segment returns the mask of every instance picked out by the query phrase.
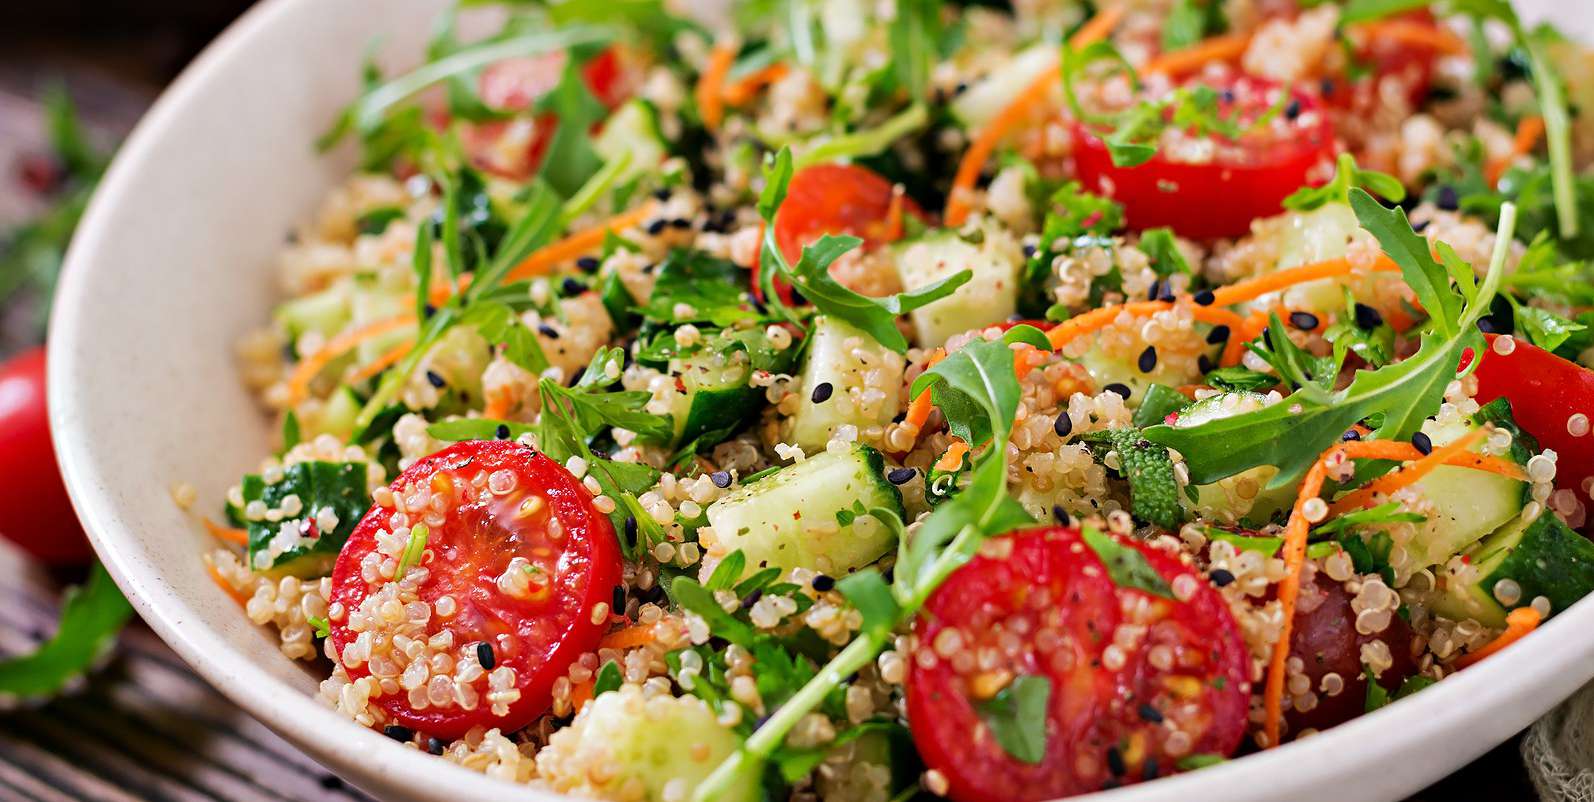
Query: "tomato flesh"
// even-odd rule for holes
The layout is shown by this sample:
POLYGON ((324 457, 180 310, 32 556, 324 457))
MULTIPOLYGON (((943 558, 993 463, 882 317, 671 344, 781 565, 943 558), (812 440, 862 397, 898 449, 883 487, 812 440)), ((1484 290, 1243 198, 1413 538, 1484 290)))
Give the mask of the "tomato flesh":
POLYGON ((334 568, 330 636, 351 679, 372 675, 383 681, 382 693, 371 701, 393 722, 442 739, 458 738, 474 726, 497 727, 507 732, 526 726, 548 709, 553 684, 580 654, 594 650, 609 622, 608 603, 622 575, 618 543, 608 519, 594 509, 588 490, 557 462, 523 445, 501 441, 462 441, 414 464, 391 485, 393 495, 425 513, 406 515, 395 507, 374 506, 344 545, 334 568), (480 701, 468 705, 458 694, 440 704, 426 695, 431 685, 422 683, 419 696, 405 684, 407 658, 371 649, 371 657, 351 661, 345 656, 364 631, 368 641, 394 641, 394 634, 430 641, 447 660, 430 655, 432 675, 446 678, 440 685, 465 683, 480 701), (424 558, 408 569, 402 583, 388 580, 408 538, 395 533, 424 521, 430 527, 424 558), (459 673, 472 661, 482 668, 513 669, 512 692, 495 705, 493 680, 483 671, 468 681, 459 673), (408 616, 416 599, 428 606, 423 625, 389 624, 382 606, 396 596, 408 616), (438 672, 438 661, 451 670, 438 672))
MULTIPOLYGON (((1304 185, 1328 177, 1335 154, 1333 127, 1316 100, 1302 92, 1291 92, 1298 111, 1290 122, 1271 124, 1236 141, 1214 136, 1211 160, 1194 163, 1162 149, 1148 162, 1129 168, 1115 165, 1104 141, 1082 123, 1073 124, 1075 172, 1087 190, 1112 198, 1124 205, 1127 226, 1135 230, 1167 226, 1185 237, 1203 240, 1246 235, 1253 220, 1280 213, 1283 199, 1304 185)), ((1257 78, 1241 77, 1216 88, 1226 94, 1219 111, 1227 117, 1238 107, 1244 121, 1254 120, 1274 104, 1269 99, 1279 86, 1257 78)))
POLYGON ((1186 592, 1183 602, 1115 584, 1076 528, 1046 527, 1006 535, 1007 556, 994 556, 990 548, 950 576, 931 596, 915 626, 920 651, 911 662, 907 688, 908 716, 916 745, 927 764, 948 778, 950 798, 963 802, 986 802, 1053 799, 1172 774, 1183 756, 1204 753, 1231 754, 1244 735, 1249 694, 1248 657, 1238 627, 1221 595, 1192 568, 1171 554, 1130 539, 1109 535, 1118 545, 1138 551, 1167 583, 1186 592), (1044 754, 1037 764, 1021 762, 1002 748, 975 705, 1007 680, 1023 675, 1046 677, 1050 683, 1044 754))
POLYGON ((1412 631, 1404 619, 1392 615, 1389 625, 1381 632, 1366 636, 1355 629, 1356 616, 1351 607, 1351 598, 1342 585, 1319 573, 1314 583, 1303 584, 1291 633, 1291 654, 1304 660, 1303 674, 1310 680, 1310 690, 1316 697, 1316 704, 1303 713, 1295 708, 1289 699, 1285 700, 1286 720, 1292 734, 1308 728, 1322 730, 1359 716, 1366 710, 1367 681, 1361 655, 1362 646, 1381 641, 1391 654, 1392 665, 1378 675, 1378 684, 1389 693, 1396 691, 1404 679, 1416 673, 1417 667, 1411 655, 1412 631), (1338 675, 1340 692, 1329 694, 1323 679, 1330 674, 1338 675))
MULTIPOLYGON (((1594 474, 1594 438, 1586 421, 1594 414, 1594 371, 1531 344, 1520 338, 1513 338, 1510 352, 1502 355, 1495 346, 1500 335, 1488 334, 1483 358, 1477 369, 1478 389, 1476 400, 1482 405, 1502 396, 1509 399, 1516 424, 1537 440, 1542 448, 1554 450, 1557 454, 1555 488, 1572 491, 1586 508, 1590 499, 1588 487, 1594 474), (1575 427, 1570 419, 1575 414, 1584 415, 1584 425, 1575 427)), ((1586 531, 1591 525, 1585 516, 1583 527, 1586 531)))
POLYGON ((39 560, 50 565, 86 564, 94 555, 80 527, 58 469, 50 435, 46 403, 46 360, 44 348, 35 348, 18 355, 0 367, 0 475, 6 476, 0 487, 0 533, 39 560))
MULTIPOLYGON (((871 169, 855 165, 817 164, 798 170, 790 180, 787 196, 774 222, 774 237, 783 257, 793 266, 800 259, 803 248, 827 234, 858 236, 864 240, 863 249, 871 249, 889 241, 888 223, 894 192, 892 183, 871 169)), ((778 279, 775 283, 777 294, 789 305, 795 301, 791 289, 778 279)), ((903 213, 923 216, 921 209, 910 199, 903 197, 903 213)), ((759 278, 760 265, 755 263, 753 277, 754 295, 763 301, 759 278)))

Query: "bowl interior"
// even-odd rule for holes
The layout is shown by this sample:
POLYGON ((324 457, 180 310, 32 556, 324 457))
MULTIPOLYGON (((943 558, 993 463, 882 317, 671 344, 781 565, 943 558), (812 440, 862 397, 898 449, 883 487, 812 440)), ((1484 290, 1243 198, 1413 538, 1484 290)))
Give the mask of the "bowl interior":
MULTIPOLYGON (((277 294, 272 267, 286 235, 353 166, 352 151, 322 157, 310 144, 358 90, 359 67, 373 38, 394 67, 415 63, 444 0, 385 0, 379 3, 272 0, 257 7, 210 48, 167 93, 126 144, 91 207, 70 254, 52 326, 50 381, 52 425, 67 483, 99 553, 146 620, 193 666, 239 704, 342 776, 384 799, 498 800, 509 787, 410 751, 339 716, 312 700, 319 677, 278 653, 274 636, 252 625, 207 576, 198 556, 210 543, 195 518, 175 507, 168 492, 175 482, 192 482, 200 492, 199 514, 217 515, 225 490, 271 446, 267 420, 237 380, 231 343, 264 320, 277 294)), ((1284 749, 1170 780, 1112 792, 1111 798, 1170 800, 1223 793, 1235 800, 1384 798, 1410 792, 1500 742, 1594 674, 1594 602, 1583 602, 1511 650, 1408 701, 1284 749), (1354 789, 1341 784, 1348 771, 1358 778, 1354 789)), ((1572 22, 1588 28, 1594 16, 1566 7, 1572 22)), ((520 798, 555 798, 518 788, 520 798)))

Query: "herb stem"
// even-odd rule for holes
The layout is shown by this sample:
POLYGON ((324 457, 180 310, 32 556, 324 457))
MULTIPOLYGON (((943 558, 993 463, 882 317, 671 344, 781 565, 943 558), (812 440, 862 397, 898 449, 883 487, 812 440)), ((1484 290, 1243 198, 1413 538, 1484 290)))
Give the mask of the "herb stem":
POLYGON ((815 146, 795 159, 795 169, 843 158, 853 158, 871 156, 880 153, 896 141, 918 130, 929 122, 928 108, 922 103, 916 103, 876 127, 838 136, 815 146))
POLYGON ((1528 55, 1541 113, 1544 120, 1551 169, 1552 191, 1558 218, 1558 230, 1562 239, 1572 239, 1578 235, 1579 223, 1570 140, 1570 121, 1561 87, 1543 51, 1542 43, 1522 29, 1518 22, 1517 33, 1528 55))

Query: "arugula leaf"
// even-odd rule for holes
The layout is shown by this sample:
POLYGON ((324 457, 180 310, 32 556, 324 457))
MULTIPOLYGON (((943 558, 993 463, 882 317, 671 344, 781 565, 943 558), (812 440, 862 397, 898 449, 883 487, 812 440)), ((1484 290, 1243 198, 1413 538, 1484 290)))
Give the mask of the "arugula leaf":
POLYGON ((430 424, 427 428, 428 435, 435 439, 448 442, 471 440, 515 439, 524 434, 536 431, 535 427, 527 424, 484 418, 458 418, 430 424))
POLYGON ((1532 344, 1553 352, 1576 333, 1587 329, 1586 325, 1569 320, 1543 308, 1521 303, 1507 293, 1505 296, 1512 307, 1517 331, 1526 335, 1532 344))
POLYGON ((1048 706, 1052 689, 1049 677, 1035 675, 1021 675, 991 698, 976 704, 977 711, 997 742, 1011 757, 1023 763, 1038 764, 1046 757, 1048 706))
POLYGON ((682 576, 675 579, 670 586, 670 597, 685 610, 700 616, 708 626, 712 634, 743 647, 750 647, 757 636, 756 630, 749 624, 726 612, 714 597, 713 593, 691 578, 682 576))
MULTIPOLYGON (((510 113, 492 109, 478 96, 475 89, 481 68, 461 71, 442 80, 446 95, 449 117, 479 122, 508 118, 510 113)), ((435 62, 461 51, 466 48, 456 35, 457 8, 451 7, 444 10, 439 17, 433 36, 427 47, 426 56, 428 61, 435 62)))
MULTIPOLYGON (((849 132, 818 141, 795 157, 794 166, 799 169, 810 165, 846 159, 858 160, 879 155, 895 143, 910 136, 930 123, 929 109, 923 102, 916 102, 911 106, 872 128, 849 132)), ((909 216, 904 223, 915 219, 909 216)), ((917 3, 924 0, 910 0, 917 3)))
POLYGON ((1338 376, 1345 352, 1344 348, 1336 348, 1332 354, 1319 357, 1304 350, 1289 337, 1278 315, 1270 312, 1270 326, 1254 341, 1247 344, 1248 349, 1259 356, 1293 386, 1304 389, 1317 388, 1325 392, 1331 390, 1338 376))
POLYGON ((132 609, 101 564, 95 563, 83 585, 69 589, 66 593, 56 634, 30 653, 11 657, 0 662, 0 700, 43 699, 61 692, 76 678, 83 675, 114 645, 115 637, 132 615, 132 609))
MULTIPOLYGON (((882 636, 890 632, 901 618, 901 608, 888 585, 877 571, 863 570, 849 575, 838 582, 836 587, 862 616, 864 629, 879 631, 882 636)), ((900 529, 901 523, 894 511, 882 509, 875 513, 883 522, 889 520, 900 529)))
POLYGON ((1191 400, 1175 389, 1167 385, 1155 384, 1150 385, 1138 408, 1134 411, 1131 423, 1135 428, 1140 429, 1163 422, 1169 414, 1178 412, 1191 404, 1191 400))
POLYGON ((1463 351, 1482 346, 1483 339, 1473 324, 1487 312, 1498 286, 1515 223, 1515 206, 1505 205, 1489 270, 1472 301, 1463 307, 1459 296, 1449 290, 1449 278, 1408 225, 1403 233, 1392 229, 1395 221, 1405 224, 1404 213, 1389 213, 1359 189, 1352 189, 1352 203, 1366 227, 1374 231, 1411 280, 1422 284, 1423 293, 1434 297, 1422 303, 1435 317, 1434 330, 1425 334, 1417 352, 1403 361, 1375 370, 1358 371, 1348 386, 1330 394, 1315 386, 1302 388, 1281 402, 1251 412, 1186 428, 1155 426, 1145 430, 1145 437, 1175 449, 1184 456, 1191 485, 1207 484, 1259 465, 1272 465, 1278 469, 1268 488, 1285 487, 1299 479, 1322 451, 1334 443, 1348 427, 1370 417, 1380 419, 1373 436, 1382 439, 1406 439, 1439 407, 1445 386, 1455 378, 1463 351))
POLYGON ((1403 209, 1385 207, 1360 188, 1352 188, 1348 194, 1350 204, 1362 226, 1375 236, 1386 253, 1400 266, 1403 277, 1416 295, 1419 302, 1444 336, 1453 337, 1457 334, 1462 302, 1461 298, 1449 290, 1450 277, 1447 271, 1433 259, 1428 241, 1413 230, 1403 209))
POLYGON ((907 92, 910 98, 916 101, 925 97, 930 79, 930 73, 937 55, 937 44, 941 30, 941 4, 935 0, 899 0, 896 5, 896 14, 888 31, 893 63, 899 85, 907 92))
POLYGON ((602 166, 602 159, 593 148, 590 130, 607 116, 608 110, 593 94, 583 75, 583 66, 598 51, 590 45, 570 49, 558 84, 533 107, 540 114, 552 115, 558 122, 539 166, 539 176, 566 197, 574 196, 602 166))
POLYGON ((941 409, 951 431, 973 446, 991 440, 996 432, 1010 432, 1021 388, 1014 374, 1012 349, 1004 342, 976 339, 946 357, 918 377, 910 387, 909 396, 916 398, 928 388, 937 407, 941 409))
POLYGON ((1206 374, 1205 381, 1216 389, 1233 392, 1260 392, 1278 385, 1279 381, 1277 377, 1236 365, 1213 370, 1206 374))
POLYGON ((1310 533, 1314 536, 1323 536, 1349 531, 1356 527, 1382 525, 1405 522, 1418 523, 1426 521, 1426 516, 1416 513, 1403 511, 1399 502, 1391 502, 1346 514, 1313 528, 1310 533))
POLYGON ((1139 249, 1145 253, 1151 261, 1151 268, 1160 276, 1165 277, 1175 274, 1189 274, 1193 272, 1191 267, 1178 247, 1172 229, 1165 227, 1144 230, 1138 243, 1139 249))
POLYGON ((1212 4, 1200 2, 1200 0, 1176 0, 1164 19, 1161 37, 1161 49, 1165 52, 1180 50, 1195 44, 1205 38, 1208 29, 1209 9, 1212 4))
POLYGON ((1119 587, 1132 588, 1156 596, 1169 599, 1174 598, 1170 587, 1151 565, 1141 552, 1088 525, 1081 532, 1082 539, 1101 561, 1113 583, 1119 587))
POLYGON ((678 249, 670 252, 656 270, 655 283, 647 304, 640 309, 644 317, 655 322, 670 324, 706 322, 723 328, 743 321, 755 321, 765 319, 753 306, 748 281, 749 271, 728 260, 716 258, 700 251, 678 249))
POLYGON ((1340 534, 1336 541, 1351 559, 1356 572, 1364 574, 1378 573, 1388 582, 1394 582, 1394 571, 1388 559, 1393 547, 1393 538, 1386 532, 1377 532, 1365 537, 1351 533, 1340 534))
POLYGON ((1385 173, 1359 168, 1352 154, 1344 153, 1338 159, 1334 176, 1329 182, 1319 186, 1303 186, 1284 199, 1283 204, 1285 208, 1296 211, 1308 211, 1317 209, 1329 203, 1349 203, 1349 190, 1358 186, 1396 203, 1402 202, 1406 194, 1404 186, 1397 178, 1385 173))
POLYGON ((1346 352, 1355 354, 1374 369, 1395 361, 1393 326, 1381 321, 1370 329, 1361 328, 1357 311, 1357 302, 1348 289, 1344 289, 1345 311, 1339 320, 1324 331, 1324 339, 1334 346, 1336 354, 1346 352))
POLYGON ((510 362, 534 374, 540 374, 551 366, 534 333, 522 323, 517 315, 504 303, 483 301, 472 306, 460 319, 461 325, 472 326, 491 344, 501 347, 504 355, 510 362))
POLYGON ((296 413, 291 409, 284 413, 281 436, 282 444, 279 456, 290 450, 301 442, 302 438, 300 423, 296 413))
MULTIPOLYGON (((604 494, 618 501, 615 508, 608 516, 617 532, 625 531, 627 518, 635 516, 639 527, 646 516, 636 516, 641 510, 634 496, 645 492, 657 483, 661 472, 645 463, 620 462, 597 456, 587 443, 601 425, 584 425, 578 421, 610 420, 614 419, 634 422, 630 416, 645 414, 629 411, 627 405, 636 402, 631 400, 593 402, 590 394, 564 388, 546 377, 538 383, 543 405, 537 425, 531 430, 539 446, 551 458, 563 464, 573 456, 580 456, 587 464, 588 474, 598 483, 604 494)), ((629 557, 634 549, 626 537, 620 536, 621 548, 629 557)), ((663 419, 664 425, 669 425, 668 419, 663 419)))

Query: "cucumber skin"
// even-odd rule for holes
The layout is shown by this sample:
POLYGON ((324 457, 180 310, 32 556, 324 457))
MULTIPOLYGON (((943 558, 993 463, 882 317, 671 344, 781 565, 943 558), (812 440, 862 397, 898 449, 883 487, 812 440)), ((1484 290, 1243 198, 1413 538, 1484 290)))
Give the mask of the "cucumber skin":
MULTIPOLYGON (((1480 551, 1483 564, 1494 563, 1493 567, 1476 585, 1476 596, 1493 601, 1493 586, 1503 579, 1513 579, 1521 588, 1521 604, 1527 604, 1541 595, 1550 601, 1552 614, 1565 609, 1594 591, 1594 543, 1575 532, 1547 509, 1522 532, 1519 540, 1490 548, 1490 541, 1485 541, 1480 551)), ((1504 610, 1496 606, 1499 616, 1499 626, 1504 624, 1504 610)), ((1514 532, 1500 532, 1502 539, 1510 539, 1514 532)))

